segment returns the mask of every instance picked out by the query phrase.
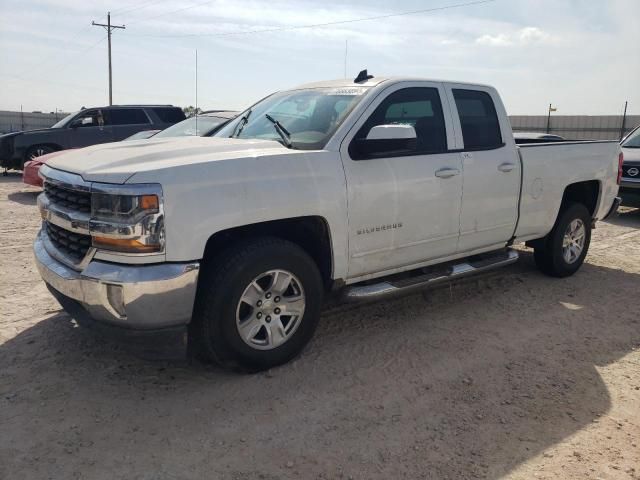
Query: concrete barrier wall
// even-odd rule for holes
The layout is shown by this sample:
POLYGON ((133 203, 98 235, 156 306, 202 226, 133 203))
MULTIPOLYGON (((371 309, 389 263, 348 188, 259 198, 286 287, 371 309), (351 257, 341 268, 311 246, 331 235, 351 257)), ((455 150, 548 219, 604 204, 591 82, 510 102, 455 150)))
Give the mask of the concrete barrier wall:
POLYGON ((43 128, 47 128, 55 124, 59 120, 69 114, 63 112, 53 113, 41 113, 5 111, 0 111, 0 133, 7 133, 24 130, 31 130, 43 128))
MULTIPOLYGON (((556 134, 568 139, 581 140, 593 139, 598 140, 619 140, 622 124, 622 116, 564 116, 551 114, 549 133, 556 134)), ((541 132, 547 132, 547 116, 521 116, 510 116, 511 125, 514 131, 541 132)), ((624 134, 627 133, 640 124, 640 115, 627 115, 625 122, 624 134)))

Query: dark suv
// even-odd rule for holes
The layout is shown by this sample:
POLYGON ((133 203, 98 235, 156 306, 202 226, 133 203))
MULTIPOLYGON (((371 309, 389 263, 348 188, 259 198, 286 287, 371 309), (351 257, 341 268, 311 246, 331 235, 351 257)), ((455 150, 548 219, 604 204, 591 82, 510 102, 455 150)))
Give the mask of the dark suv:
POLYGON ((11 133, 0 136, 0 165, 6 168, 22 169, 25 162, 39 156, 59 150, 84 147, 96 144, 119 141, 143 130, 161 130, 186 118, 181 108, 168 105, 116 105, 107 107, 87 108, 69 115, 49 128, 45 129, 11 133))

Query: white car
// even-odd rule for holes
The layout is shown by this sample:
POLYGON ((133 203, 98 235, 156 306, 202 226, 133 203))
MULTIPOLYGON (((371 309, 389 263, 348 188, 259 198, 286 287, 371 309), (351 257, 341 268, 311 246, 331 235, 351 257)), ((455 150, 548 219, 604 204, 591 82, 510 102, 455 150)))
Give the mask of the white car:
POLYGON ((302 351, 318 324, 323 298, 330 292, 352 301, 384 298, 515 262, 519 255, 510 246, 525 242, 535 250, 535 259, 542 272, 562 278, 578 271, 588 250, 592 226, 618 208, 619 143, 606 141, 575 142, 516 146, 505 109, 495 88, 476 84, 405 78, 374 78, 363 72, 353 81, 341 80, 316 83, 276 93, 255 104, 211 138, 190 137, 94 146, 53 159, 43 167, 44 193, 37 199, 44 221, 34 246, 38 270, 52 292, 79 321, 151 338, 154 345, 190 346, 191 351, 223 365, 256 371, 286 362, 302 351))

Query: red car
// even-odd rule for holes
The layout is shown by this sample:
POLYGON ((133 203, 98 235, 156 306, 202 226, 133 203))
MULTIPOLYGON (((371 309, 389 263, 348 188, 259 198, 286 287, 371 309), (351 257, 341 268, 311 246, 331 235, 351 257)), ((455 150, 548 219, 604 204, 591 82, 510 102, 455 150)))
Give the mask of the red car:
POLYGON ((57 151, 47 154, 41 156, 33 160, 28 161, 24 164, 23 171, 23 182, 26 184, 39 187, 43 186, 42 180, 38 174, 40 167, 50 159, 63 153, 64 153, 64 149, 63 151, 57 151))

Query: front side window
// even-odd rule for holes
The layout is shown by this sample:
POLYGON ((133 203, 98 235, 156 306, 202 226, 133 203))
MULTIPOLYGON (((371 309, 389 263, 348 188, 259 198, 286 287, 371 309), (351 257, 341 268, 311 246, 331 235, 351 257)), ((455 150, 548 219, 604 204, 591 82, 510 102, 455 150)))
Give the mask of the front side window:
POLYGON ((402 89, 392 93, 378 106, 357 133, 349 148, 350 154, 353 159, 357 159, 437 153, 447 151, 446 130, 442 107, 439 94, 437 88, 415 87, 402 89), (412 141, 400 140, 371 141, 367 140, 367 136, 372 128, 381 125, 408 125, 414 128, 417 137, 412 141))
POLYGON ((76 128, 91 127, 102 127, 109 124, 108 120, 101 109, 97 109, 93 110, 88 110, 84 111, 79 115, 71 122, 71 126, 76 128))
POLYGON ((310 150, 323 148, 340 125, 362 98, 368 87, 353 86, 355 87, 320 88, 296 90, 276 93, 262 100, 221 129, 215 136, 248 139, 263 139, 274 140, 296 149, 310 150))
POLYGON ((453 93, 460 120, 463 136, 464 145, 465 149, 478 150, 483 150, 494 149, 502 146, 503 144, 497 113, 493 101, 488 93, 474 90, 453 89, 453 93))
POLYGON ((125 125, 146 124, 150 123, 148 117, 142 109, 130 108, 124 109, 120 109, 116 108, 109 111, 112 125, 125 125))

